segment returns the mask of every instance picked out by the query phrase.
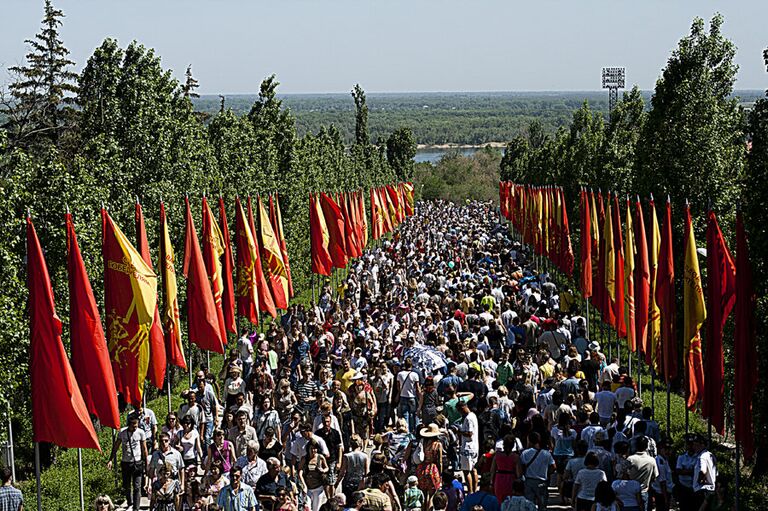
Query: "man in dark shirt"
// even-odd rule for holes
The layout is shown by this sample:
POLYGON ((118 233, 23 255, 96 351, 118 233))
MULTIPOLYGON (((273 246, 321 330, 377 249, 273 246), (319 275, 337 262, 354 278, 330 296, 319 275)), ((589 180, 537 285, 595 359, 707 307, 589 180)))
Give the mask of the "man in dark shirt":
POLYGON ((600 368, 598 354, 597 350, 591 350, 589 359, 581 361, 580 367, 585 376, 585 378, 589 384, 589 389, 593 392, 597 390, 597 379, 600 368))
POLYGON ((277 509, 278 505, 276 494, 278 489, 282 488, 291 493, 292 487, 286 474, 281 469, 281 462, 276 458, 270 458, 266 461, 268 470, 267 473, 261 476, 257 482, 254 491, 257 497, 267 510, 273 509, 277 509))
POLYGON ((327 476, 327 483, 329 494, 334 495, 331 491, 335 486, 337 481, 337 476, 339 472, 343 455, 343 444, 341 436, 339 432, 331 427, 331 415, 323 415, 322 423, 322 427, 315 433, 325 441, 329 452, 328 464, 329 470, 327 476))
POLYGON ((468 392, 472 393, 473 397, 468 404, 469 408, 474 412, 477 408, 479 398, 485 398, 487 395, 487 386, 480 380, 481 374, 476 368, 470 367, 467 372, 467 379, 459 385, 458 392, 468 392))

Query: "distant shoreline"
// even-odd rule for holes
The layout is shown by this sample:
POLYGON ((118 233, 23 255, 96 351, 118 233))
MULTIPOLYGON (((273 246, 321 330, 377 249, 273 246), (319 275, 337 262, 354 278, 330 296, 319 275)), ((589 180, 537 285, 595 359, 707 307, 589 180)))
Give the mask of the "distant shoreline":
POLYGON ((506 142, 488 142, 481 144, 456 144, 452 143, 444 144, 417 144, 417 150, 439 150, 462 149, 480 149, 489 146, 495 148, 502 148, 506 147, 506 142))

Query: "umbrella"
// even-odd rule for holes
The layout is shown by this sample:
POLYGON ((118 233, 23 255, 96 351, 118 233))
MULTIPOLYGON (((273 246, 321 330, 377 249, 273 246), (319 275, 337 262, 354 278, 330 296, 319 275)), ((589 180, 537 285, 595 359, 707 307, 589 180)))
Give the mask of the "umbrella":
POLYGON ((403 355, 403 359, 410 357, 414 368, 420 370, 425 376, 443 368, 447 366, 447 360, 444 354, 432 346, 423 345, 418 343, 413 346, 406 349, 403 355))

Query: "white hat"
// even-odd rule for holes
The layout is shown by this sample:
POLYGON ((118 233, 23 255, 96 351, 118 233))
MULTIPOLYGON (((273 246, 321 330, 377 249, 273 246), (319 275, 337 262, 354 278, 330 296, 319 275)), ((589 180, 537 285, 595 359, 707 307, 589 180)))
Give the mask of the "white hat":
POLYGON ((355 381, 356 380, 361 380, 366 378, 365 374, 364 374, 361 372, 357 371, 351 378, 351 380, 355 381))
POLYGON ((441 431, 438 425, 432 422, 429 426, 420 430, 419 433, 422 437, 427 438, 436 437, 440 435, 441 431))
POLYGON ((598 342, 597 341, 593 341, 588 345, 588 349, 591 351, 593 350, 600 351, 600 346, 598 342))

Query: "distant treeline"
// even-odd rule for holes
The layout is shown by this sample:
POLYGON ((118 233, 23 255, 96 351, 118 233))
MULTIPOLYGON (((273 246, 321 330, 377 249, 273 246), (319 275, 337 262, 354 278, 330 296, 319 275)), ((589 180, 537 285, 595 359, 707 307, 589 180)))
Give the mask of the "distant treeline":
MULTIPOLYGON (((545 132, 552 133, 570 124, 573 111, 579 109, 584 101, 588 101, 592 110, 607 117, 608 104, 607 92, 595 91, 578 92, 510 92, 382 93, 366 94, 370 113, 369 126, 372 142, 386 138, 394 127, 407 127, 411 129, 418 144, 444 144, 448 143, 480 145, 489 142, 505 142, 523 133, 531 121, 538 120, 545 132)), ((298 136, 317 132, 324 126, 333 125, 338 128, 345 142, 350 143, 354 140, 354 104, 347 94, 290 94, 281 96, 284 106, 290 109, 295 118, 298 136)), ((225 97, 225 107, 238 114, 248 113, 255 99, 256 95, 233 95, 225 97)), ((221 107, 221 97, 212 95, 203 95, 193 100, 195 109, 204 114, 215 115, 221 107)), ((751 103, 761 96, 763 91, 744 90, 735 92, 742 102, 751 103)), ((642 96, 646 104, 650 102, 651 91, 642 91, 642 96)))

